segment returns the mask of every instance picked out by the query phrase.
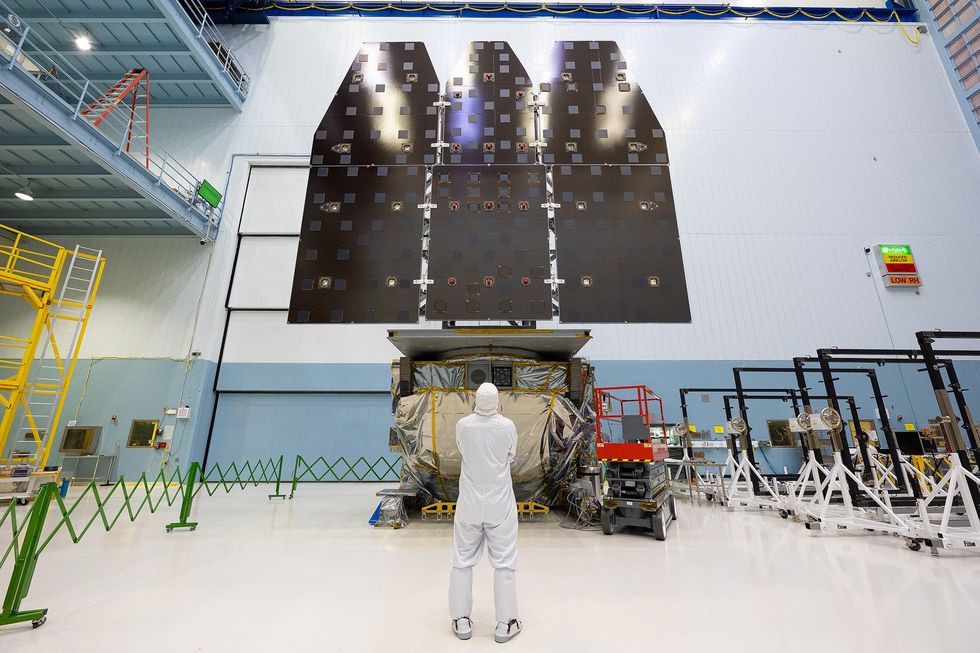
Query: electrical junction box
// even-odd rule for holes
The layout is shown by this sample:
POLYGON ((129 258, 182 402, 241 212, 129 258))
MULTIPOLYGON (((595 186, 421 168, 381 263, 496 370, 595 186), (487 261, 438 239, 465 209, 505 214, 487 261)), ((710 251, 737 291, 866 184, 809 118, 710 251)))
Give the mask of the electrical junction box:
POLYGON ((889 287, 899 286, 904 287, 918 287, 922 285, 921 278, 909 245, 878 244, 875 250, 876 257, 884 286, 889 287))
POLYGON ((162 429, 160 435, 160 442, 168 443, 172 440, 175 430, 174 425, 165 425, 162 429))

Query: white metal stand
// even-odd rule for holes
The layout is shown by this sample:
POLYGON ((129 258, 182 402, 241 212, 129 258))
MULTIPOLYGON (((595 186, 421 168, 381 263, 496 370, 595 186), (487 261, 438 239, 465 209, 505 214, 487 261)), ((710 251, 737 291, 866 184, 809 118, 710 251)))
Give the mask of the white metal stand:
MULTIPOLYGON (((910 487, 912 482, 918 483, 920 490, 923 495, 927 495, 938 489, 937 497, 944 497, 946 493, 944 488, 937 488, 937 481, 933 478, 931 478, 918 469, 903 453, 900 457, 902 465, 902 470, 905 475, 910 487)), ((942 455, 941 459, 947 458, 942 455)))
POLYGON ((837 531, 851 529, 885 532, 908 536, 910 532, 909 524, 892 509, 889 502, 887 492, 880 493, 864 484, 861 479, 844 465, 839 451, 834 451, 834 463, 819 489, 821 497, 817 503, 806 503, 801 506, 809 519, 806 525, 808 529, 816 529, 837 531), (869 498, 875 504, 876 508, 855 507, 848 480, 852 482, 860 495, 869 498), (843 504, 833 504, 831 500, 835 492, 839 492, 843 504))
POLYGON ((745 451, 740 452, 740 461, 736 464, 730 450, 726 470, 732 469, 732 479, 729 486, 728 497, 728 508, 733 509, 737 506, 743 507, 768 508, 779 510, 784 510, 784 500, 777 494, 766 480, 750 461, 745 451), (752 478, 758 479, 760 486, 765 489, 765 494, 754 494, 752 484, 752 478))
POLYGON ((874 478, 874 482, 873 489, 880 491, 897 490, 896 480, 897 482, 897 477, 894 471, 893 466, 886 458, 884 463, 879 455, 871 455, 872 463, 872 471, 874 478))
POLYGON ((793 515, 798 522, 801 514, 805 514, 804 505, 819 503, 823 498, 822 487, 825 479, 829 478, 829 470, 816 460, 814 451, 810 450, 805 464, 801 470, 797 482, 787 484, 787 496, 784 502, 787 515, 793 515))
POLYGON ((971 483, 980 489, 980 478, 964 467, 956 454, 948 456, 950 468, 935 485, 932 491, 919 501, 919 509, 911 523, 911 537, 917 540, 922 539, 935 555, 939 549, 958 547, 970 548, 977 547, 980 542, 980 519, 971 491, 971 483), (929 504, 945 495, 942 513, 938 522, 934 522, 927 511, 929 504), (956 498, 960 499, 961 505, 956 505, 956 498))

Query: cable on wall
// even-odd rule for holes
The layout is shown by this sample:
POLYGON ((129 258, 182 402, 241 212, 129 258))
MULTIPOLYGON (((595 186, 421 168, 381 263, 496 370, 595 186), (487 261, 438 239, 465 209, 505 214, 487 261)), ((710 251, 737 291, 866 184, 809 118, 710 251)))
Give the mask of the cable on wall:
MULTIPOLYGON (((866 261, 868 266, 868 273, 867 277, 871 279, 887 334, 892 348, 897 348, 888 320, 888 316, 883 301, 877 280, 874 277, 874 272, 869 251, 867 247, 865 250, 866 261)), ((903 365, 898 365, 898 371, 914 423, 918 424, 918 418, 916 414, 915 407, 911 394, 908 381, 904 374, 903 365)), ((880 419, 886 419, 888 416, 880 416, 880 419)))

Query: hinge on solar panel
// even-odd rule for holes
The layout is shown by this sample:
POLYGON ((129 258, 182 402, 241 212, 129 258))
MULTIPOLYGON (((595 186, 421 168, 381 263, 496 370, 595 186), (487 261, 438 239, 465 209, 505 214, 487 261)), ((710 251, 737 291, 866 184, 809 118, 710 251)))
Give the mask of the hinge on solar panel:
POLYGON ((546 147, 547 144, 546 141, 540 140, 536 141, 533 141, 528 144, 530 147, 541 148, 546 147))
POLYGON ((539 106, 543 106, 546 104, 535 97, 532 97, 532 99, 526 101, 526 105, 531 108, 539 106))
POLYGON ((451 106, 450 102, 444 99, 434 102, 432 105, 436 107, 444 107, 451 106))
POLYGON ((438 141, 430 145, 434 148, 440 148, 449 147, 450 144, 446 142, 438 141))
POLYGON ((561 207, 561 203, 549 202, 541 205, 541 208, 548 209, 557 209, 561 207))
POLYGON ((552 278, 545 279, 542 281, 552 287, 552 290, 556 290, 557 286, 565 283, 565 279, 560 279, 555 276, 550 277, 552 278))
POLYGON ((423 274, 421 278, 413 280, 413 285, 430 285, 434 283, 434 280, 429 279, 426 274, 423 274))
POLYGON ((424 210, 431 210, 437 208, 437 205, 433 203, 423 203, 417 205, 417 208, 424 210))

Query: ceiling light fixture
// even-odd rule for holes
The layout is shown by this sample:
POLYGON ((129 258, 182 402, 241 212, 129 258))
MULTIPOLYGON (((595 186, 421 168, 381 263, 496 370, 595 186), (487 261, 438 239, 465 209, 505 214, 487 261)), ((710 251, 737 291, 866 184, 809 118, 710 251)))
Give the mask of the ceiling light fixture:
POLYGON ((32 201, 36 198, 31 187, 32 183, 32 180, 26 177, 19 175, 9 168, 3 165, 0 165, 0 170, 4 171, 15 177, 18 177, 24 181, 26 181, 26 186, 22 187, 12 193, 15 197, 23 201, 32 201))
POLYGON ((75 38, 75 43, 76 47, 80 50, 85 51, 91 50, 92 46, 92 43, 88 36, 81 34, 75 38))

